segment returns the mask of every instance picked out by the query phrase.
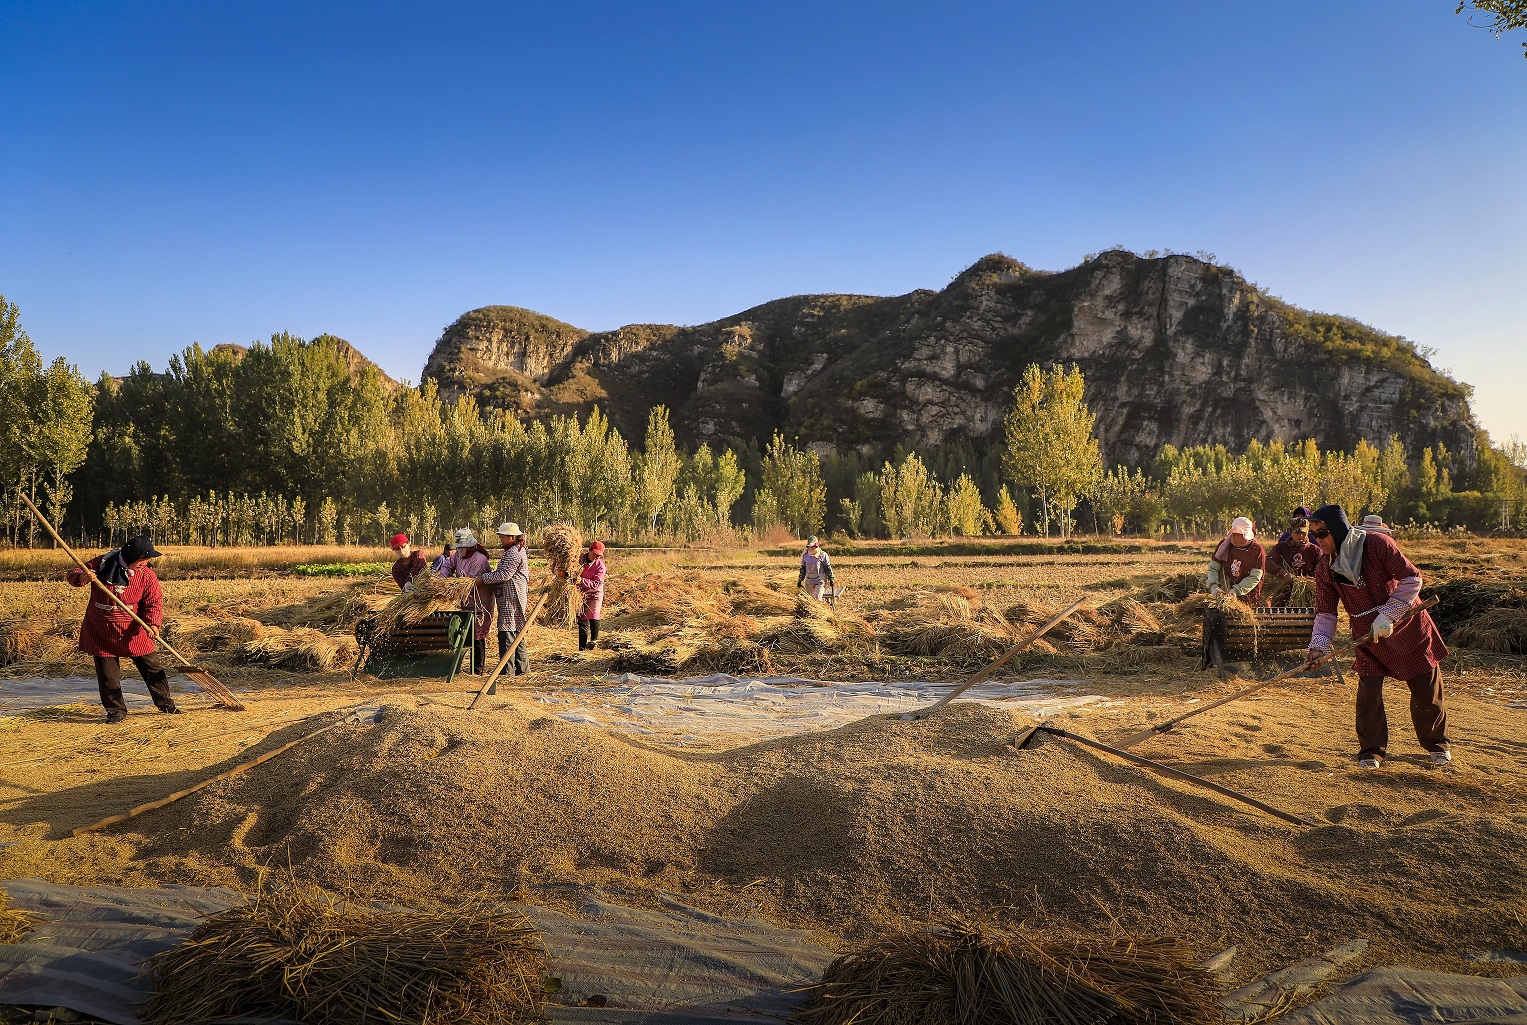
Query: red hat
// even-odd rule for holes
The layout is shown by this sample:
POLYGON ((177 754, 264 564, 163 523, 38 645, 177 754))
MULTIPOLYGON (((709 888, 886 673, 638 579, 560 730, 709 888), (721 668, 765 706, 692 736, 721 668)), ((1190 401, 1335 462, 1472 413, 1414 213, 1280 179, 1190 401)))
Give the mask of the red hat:
POLYGON ((395 548, 400 547, 409 543, 408 537, 404 533, 400 533, 393 536, 389 544, 390 547, 395 548))
POLYGON ((591 543, 589 547, 589 552, 592 554, 603 554, 605 547, 602 542, 596 540, 591 543))

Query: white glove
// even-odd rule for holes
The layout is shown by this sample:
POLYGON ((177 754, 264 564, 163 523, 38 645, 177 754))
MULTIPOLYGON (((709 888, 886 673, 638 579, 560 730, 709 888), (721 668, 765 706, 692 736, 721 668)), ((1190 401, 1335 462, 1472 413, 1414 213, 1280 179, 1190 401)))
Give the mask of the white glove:
POLYGON ((404 584, 401 591, 408 592, 412 592, 415 590, 415 586, 412 581, 409 581, 404 584))
POLYGON ((1221 594, 1221 588, 1217 585, 1212 585, 1209 590, 1210 596, 1217 596, 1221 594))
POLYGON ((1394 621, 1388 616, 1381 613, 1376 617, 1370 632, 1371 639, 1380 640, 1390 637, 1394 630, 1394 621))

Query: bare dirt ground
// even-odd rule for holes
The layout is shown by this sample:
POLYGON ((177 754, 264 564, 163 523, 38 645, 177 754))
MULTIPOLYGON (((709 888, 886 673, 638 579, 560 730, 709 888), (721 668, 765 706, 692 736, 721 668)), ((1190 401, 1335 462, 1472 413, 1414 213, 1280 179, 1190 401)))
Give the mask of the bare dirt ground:
MULTIPOLYGON (((1058 739, 1043 738, 1021 752, 1011 742, 1030 721, 995 705, 957 705, 922 724, 878 716, 826 732, 725 746, 666 743, 549 716, 536 695, 601 684, 619 651, 578 652, 572 632, 535 627, 528 638, 534 670, 466 713, 474 680, 289 672, 228 662, 217 670, 250 707, 234 714, 187 694, 185 716, 132 715, 124 726, 104 726, 98 706, 78 704, 0 718, 0 878, 39 877, 59 882, 256 884, 262 866, 281 866, 337 890, 417 903, 481 890, 553 903, 592 883, 639 904, 664 891, 724 914, 759 915, 838 938, 945 914, 1014 909, 1025 915, 1180 934, 1208 953, 1239 943, 1248 973, 1360 936, 1373 940, 1368 961, 1482 970, 1467 958, 1480 951, 1527 948, 1527 817, 1521 793, 1527 760, 1527 665, 1522 657, 1460 649, 1445 663, 1456 764, 1442 771, 1426 765, 1410 731, 1402 684, 1388 690, 1393 759, 1379 772, 1355 768, 1351 684, 1304 678, 1203 715, 1132 750, 1250 795, 1314 823, 1303 828, 1058 739), (117 827, 75 838, 71 830, 191 785, 324 725, 355 705, 385 705, 379 722, 341 727, 262 766, 117 827)), ((846 615, 866 616, 895 607, 917 588, 968 588, 986 602, 1107 603, 1202 563, 1202 551, 1180 545, 1123 554, 877 554, 867 547, 837 559, 846 615)), ((1063 713, 1058 726, 1108 742, 1229 691, 1188 652, 1169 647, 1150 661, 1037 654, 1009 666, 1005 679, 1061 675, 1110 701, 1063 713)), ((177 580, 165 574, 173 614, 208 617, 215 608, 274 623, 347 584, 319 579, 177 580)), ((697 571, 708 579, 794 584, 794 558, 768 552, 612 553, 611 575, 697 571)), ((1453 541, 1404 545, 1430 578, 1527 579, 1527 545, 1453 541)), ((887 656, 861 663, 838 659, 835 678, 959 680, 972 660, 887 656)), ((83 593, 47 582, 0 584, 0 617, 77 615, 83 593)), ((775 668, 812 676, 824 663, 804 655, 775 668)), ((610 619, 605 636, 635 633, 610 619)))

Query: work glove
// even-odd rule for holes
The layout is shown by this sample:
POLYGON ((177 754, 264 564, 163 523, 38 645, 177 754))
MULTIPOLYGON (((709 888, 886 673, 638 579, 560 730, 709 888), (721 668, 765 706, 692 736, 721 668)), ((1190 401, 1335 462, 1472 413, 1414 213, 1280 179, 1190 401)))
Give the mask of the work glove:
POLYGON ((1380 640, 1390 637, 1394 630, 1394 622, 1389 616, 1381 613, 1375 619, 1370 632, 1371 639, 1380 640))
POLYGON ((415 589, 415 585, 411 581, 404 584, 402 590, 405 592, 413 592, 415 589))
POLYGON ((1209 590, 1210 596, 1219 596, 1222 592, 1221 588, 1217 585, 1212 585, 1209 590))

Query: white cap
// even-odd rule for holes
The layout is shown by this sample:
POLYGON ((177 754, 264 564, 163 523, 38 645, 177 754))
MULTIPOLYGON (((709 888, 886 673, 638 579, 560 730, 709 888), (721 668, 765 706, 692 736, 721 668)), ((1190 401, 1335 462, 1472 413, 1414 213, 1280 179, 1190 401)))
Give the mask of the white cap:
POLYGON ((499 525, 496 532, 500 535, 515 536, 522 536, 523 533, 518 524, 511 521, 506 521, 499 525))
POLYGON ((1241 533, 1249 540, 1255 539, 1255 529, 1254 524, 1251 519, 1243 516, 1234 519, 1230 526, 1228 533, 1241 533))

